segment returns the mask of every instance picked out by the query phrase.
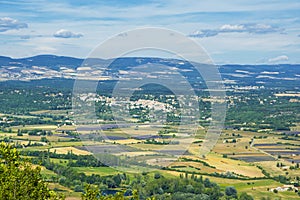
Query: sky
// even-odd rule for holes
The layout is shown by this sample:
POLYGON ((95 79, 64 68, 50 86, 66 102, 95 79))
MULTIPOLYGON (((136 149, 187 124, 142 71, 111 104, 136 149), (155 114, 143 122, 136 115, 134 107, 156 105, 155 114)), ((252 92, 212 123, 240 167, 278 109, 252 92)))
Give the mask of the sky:
POLYGON ((52 54, 85 58, 100 44, 109 38, 122 32, 133 29, 145 27, 154 27, 165 28, 180 32, 202 46, 215 63, 222 64, 228 63, 243 64, 259 64, 300 63, 300 0, 254 0, 250 1, 240 0, 147 0, 140 1, 126 0, 30 0, 0 0, 0 55, 16 58, 32 56, 42 54, 52 54))

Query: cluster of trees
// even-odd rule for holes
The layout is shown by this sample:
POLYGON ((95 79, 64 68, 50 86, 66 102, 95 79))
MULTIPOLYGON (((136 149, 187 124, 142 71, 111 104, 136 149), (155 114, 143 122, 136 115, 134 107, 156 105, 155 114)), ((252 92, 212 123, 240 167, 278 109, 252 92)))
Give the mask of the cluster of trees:
POLYGON ((167 141, 163 140, 162 142, 154 139, 149 140, 151 139, 148 139, 143 143, 148 144, 162 145, 166 145, 173 144, 171 145, 179 144, 179 141, 167 141))
POLYGON ((238 141, 235 139, 230 139, 232 140, 227 139, 226 138, 225 143, 236 143, 238 141))
POLYGON ((78 172, 72 168, 71 167, 45 161, 45 162, 41 164, 46 167, 46 169, 50 170, 54 172, 59 176, 57 177, 53 177, 52 181, 57 182, 62 185, 73 189, 76 191, 82 191, 84 186, 86 183, 95 185, 102 186, 102 189, 115 188, 116 188, 120 187, 122 182, 126 182, 127 178, 126 174, 118 174, 110 176, 102 176, 93 174, 91 175, 87 175, 83 173, 78 172))
MULTIPOLYGON (((22 144, 17 141, 16 143, 15 141, 14 147, 17 148, 22 148, 31 147, 35 146, 35 147, 39 146, 43 146, 43 144, 41 143, 28 141, 28 143, 26 144, 22 144)), ((41 139, 42 143, 44 139, 42 139, 46 137, 42 137, 41 139)))
MULTIPOLYGON (((37 164, 41 162, 43 163, 47 159, 49 162, 49 158, 66 159, 68 159, 68 166, 73 167, 98 167, 107 166, 91 155, 78 155, 71 153, 73 152, 69 152, 66 154, 57 154, 56 152, 44 151, 22 151, 21 154, 24 155, 33 157, 32 162, 37 164)), ((103 154, 101 158, 107 161, 107 163, 115 164, 116 166, 117 161, 114 160, 118 157, 115 157, 117 156, 103 154)))
POLYGON ((102 176, 93 174, 91 175, 85 175, 87 174, 77 172, 73 167, 101 167, 106 166, 91 155, 76 155, 71 153, 65 154, 58 154, 50 152, 40 152, 36 151, 28 152, 24 151, 23 155, 37 156, 31 159, 32 163, 41 165, 52 171, 58 175, 56 177, 52 177, 51 181, 60 183, 60 184, 73 189, 78 192, 83 190, 85 184, 92 184, 101 186, 105 188, 115 188, 120 187, 121 183, 127 181, 127 177, 126 174, 118 174, 110 176, 102 176), (69 159, 67 165, 65 165, 58 163, 51 162, 50 159, 51 158, 69 159))
POLYGON ((12 148, 12 146, 3 142, 0 145, 0 199, 5 200, 16 200, 20 199, 25 200, 30 200, 34 199, 39 200, 58 200, 63 199, 63 197, 50 190, 47 186, 43 181, 40 172, 41 168, 33 166, 27 162, 23 160, 21 160, 20 155, 16 149, 12 148))
MULTIPOLYGON (((0 97, 1 101, 0 106, 0 113, 17 114, 28 114, 32 111, 42 110, 65 109, 71 109, 72 105, 71 98, 72 92, 71 88, 64 88, 56 83, 51 83, 49 86, 46 80, 38 82, 39 81, 25 83, 21 82, 0 83, 0 97)), ((21 118, 26 121, 26 124, 30 123, 30 120, 36 120, 34 119, 29 119, 21 118)))
POLYGON ((225 193, 222 192, 219 186, 215 183, 210 181, 210 179, 206 178, 205 179, 201 176, 191 175, 180 176, 180 178, 175 177, 173 178, 166 178, 159 173, 155 173, 154 178, 150 178, 151 174, 143 173, 142 176, 137 175, 131 183, 131 189, 139 191, 139 199, 146 199, 149 197, 153 197, 158 200, 196 200, 201 199, 206 200, 229 199, 250 200, 254 199, 250 195, 243 193, 239 195, 237 191, 234 187, 230 186, 225 189, 225 193))
MULTIPOLYGON (((234 172, 219 173, 215 172, 211 173, 201 172, 193 172, 194 176, 195 174, 200 175, 207 175, 211 176, 224 178, 231 179, 245 180, 249 180, 250 179, 246 177, 239 174, 233 173, 234 172)), ((170 171, 175 171, 183 173, 187 173, 187 171, 183 169, 183 170, 177 168, 185 168, 181 166, 173 166, 170 168, 165 168, 163 169, 168 169, 170 171)), ((201 170, 201 168, 191 167, 192 168, 199 170, 201 170)), ((255 178, 258 179, 260 178, 255 178)))
POLYGON ((97 117, 106 121, 110 121, 114 120, 114 118, 112 113, 111 108, 107 103, 106 101, 97 101, 99 102, 95 102, 96 112, 97 117))
MULTIPOLYGON (((83 191, 82 199, 87 200, 133 200, 137 199, 146 200, 181 200, 192 199, 190 200, 205 199, 209 200, 218 199, 229 199, 252 200, 252 197, 244 193, 239 195, 236 189, 230 186, 226 188, 224 194, 221 190, 219 186, 208 179, 201 176, 189 175, 171 178, 167 178, 159 173, 154 174, 150 173, 135 174, 131 180, 126 173, 107 176, 94 175, 88 176, 83 173, 78 173, 69 166, 65 166, 50 162, 46 159, 41 162, 48 169, 53 171, 57 174, 56 181, 62 185, 72 188, 76 191, 83 191), (103 196, 103 192, 109 188, 117 188, 119 192, 114 195, 103 196)), ((0 176, 1 180, 0 185, 0 199, 38 199, 57 200, 64 199, 64 197, 48 189, 40 174, 40 168, 31 166, 28 161, 21 159, 20 155, 17 150, 5 143, 1 143, 0 148, 0 172, 0 176)), ((75 157, 77 155, 70 154, 64 156, 75 157)))
POLYGON ((299 122, 297 115, 300 111, 300 105, 296 103, 291 103, 288 98, 277 98, 272 94, 267 91, 260 90, 255 93, 243 93, 243 97, 236 94, 231 94, 238 97, 234 100, 234 105, 229 108, 226 115, 226 122, 227 126, 232 127, 238 129, 242 127, 246 127, 253 131, 256 131, 260 129, 270 129, 277 130, 281 131, 290 130, 290 128, 295 122, 299 122), (264 103, 261 105, 261 99, 264 99, 264 103))
MULTIPOLYGON (((36 117, 25 118, 13 117, 11 122, 9 123, 4 122, 0 122, 0 126, 7 127, 15 126, 26 125, 44 124, 48 124, 55 125, 57 124, 57 122, 51 119, 46 119, 46 120, 42 118, 38 117, 34 118, 36 117)), ((1 108, 1 104, 0 106, 1 108)), ((8 108, 7 110, 9 110, 8 108)))
MULTIPOLYGON (((65 196, 50 190, 46 182, 44 182, 40 173, 41 172, 41 168, 37 166, 33 166, 28 160, 21 159, 19 152, 9 144, 2 142, 0 145, 0 197, 1 200, 33 200, 31 199, 40 200, 64 200, 65 196)), ((120 192, 115 195, 103 196, 99 189, 90 185, 87 185, 86 189, 82 195, 82 200, 133 200, 138 199, 136 190, 130 197, 125 197, 124 193, 120 192)), ((93 176, 96 181, 98 175, 91 175, 93 176)), ((81 173, 77 176, 80 177, 81 173)), ((62 169, 58 169, 57 172, 62 169)), ((117 178, 114 179, 118 180, 117 178)))
POLYGON ((17 131, 18 135, 22 136, 20 135, 26 134, 36 136, 40 136, 40 135, 44 136, 48 135, 49 136, 54 134, 50 131, 48 131, 40 129, 27 130, 25 129, 18 129, 18 133, 17 131))
MULTIPOLYGON (((85 189, 85 191, 82 195, 82 200, 139 200, 139 199, 138 195, 136 191, 133 191, 132 195, 130 197, 126 197, 124 192, 119 192, 114 195, 103 196, 101 192, 97 186, 89 185, 87 185, 85 189)), ((153 198, 149 198, 146 200, 156 200, 153 198)))

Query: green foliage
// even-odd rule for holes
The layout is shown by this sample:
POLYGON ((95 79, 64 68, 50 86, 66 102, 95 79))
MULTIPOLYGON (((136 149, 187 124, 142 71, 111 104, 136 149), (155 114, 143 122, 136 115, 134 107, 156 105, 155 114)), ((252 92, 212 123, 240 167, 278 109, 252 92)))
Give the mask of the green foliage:
POLYGON ((254 200, 254 198, 246 193, 244 192, 242 193, 241 194, 238 199, 241 200, 254 200))
MULTIPOLYGON (((112 195, 106 196, 101 195, 101 192, 98 187, 90 185, 86 185, 85 190, 85 191, 82 195, 82 200, 137 200, 139 199, 138 195, 136 191, 133 191, 133 195, 130 197, 126 197, 124 196, 124 192, 120 192, 116 193, 113 197, 112 195)), ((149 199, 147 200, 151 200, 153 199, 149 199)))
POLYGON ((155 173, 154 176, 155 179, 157 179, 161 178, 161 174, 159 173, 155 173))
POLYGON ((31 200, 33 199, 38 200, 42 200, 49 199, 53 200, 64 199, 51 191, 49 190, 47 186, 43 181, 40 172, 40 167, 35 167, 27 162, 20 159, 20 156, 18 151, 10 145, 3 142, 0 145, 0 200, 20 200, 18 199, 26 200, 31 200))
POLYGON ((99 195, 100 195, 99 189, 96 187, 91 185, 87 185, 85 188, 85 192, 86 193, 82 194, 82 200, 97 200, 99 195))
POLYGON ((228 196, 236 197, 237 195, 237 189, 236 191, 235 187, 231 186, 227 186, 225 189, 225 194, 228 196))
POLYGON ((254 92, 248 93, 244 93, 242 97, 237 94, 231 94, 239 97, 235 101, 233 106, 229 108, 226 114, 226 123, 227 125, 236 129, 244 128, 244 130, 257 131, 260 129, 271 129, 281 131, 286 130, 290 130, 290 127, 295 123, 300 121, 297 117, 297 113, 299 113, 300 108, 299 104, 294 104, 289 102, 289 98, 275 98, 271 92, 267 90, 259 90, 254 92), (265 99, 265 103, 260 104, 259 99, 265 99))
POLYGON ((216 184, 209 181, 208 187, 205 187, 201 178, 196 176, 192 178, 192 176, 185 178, 167 178, 162 176, 158 179, 150 179, 146 177, 138 178, 139 181, 132 182, 131 187, 139 191, 139 196, 142 200, 150 197, 154 197, 154 198, 159 200, 168 199, 185 199, 183 200, 190 199, 206 199, 207 195, 212 199, 219 199, 222 195, 220 188, 216 184))

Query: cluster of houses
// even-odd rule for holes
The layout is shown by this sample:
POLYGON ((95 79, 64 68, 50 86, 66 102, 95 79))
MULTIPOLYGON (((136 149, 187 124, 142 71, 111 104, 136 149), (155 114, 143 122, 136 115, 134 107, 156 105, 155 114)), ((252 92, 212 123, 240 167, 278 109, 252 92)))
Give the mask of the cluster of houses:
POLYGON ((271 192, 277 192, 275 191, 279 192, 292 191, 298 192, 299 190, 299 188, 294 186, 295 185, 283 185, 283 186, 270 189, 271 192))

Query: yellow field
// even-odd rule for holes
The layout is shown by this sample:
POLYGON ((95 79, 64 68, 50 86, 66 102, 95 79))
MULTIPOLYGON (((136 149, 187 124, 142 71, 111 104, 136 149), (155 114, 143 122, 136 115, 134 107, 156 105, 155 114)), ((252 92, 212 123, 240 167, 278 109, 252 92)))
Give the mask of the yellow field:
POLYGON ((249 138, 238 138, 236 143, 224 143, 223 139, 220 139, 213 149, 213 151, 222 154, 231 154, 248 153, 260 153, 256 149, 250 148, 250 144, 249 143, 251 139, 249 138))
POLYGON ((298 176, 300 176, 300 169, 289 169, 290 166, 295 166, 295 164, 293 164, 283 159, 281 159, 277 161, 267 161, 255 163, 256 164, 259 166, 263 167, 267 172, 271 174, 271 176, 286 175, 284 174, 288 173, 290 177, 294 178, 298 176), (281 163, 285 166, 283 167, 277 167, 277 163, 281 163))
POLYGON ((63 130, 66 131, 76 131, 76 126, 69 125, 66 125, 62 126, 58 128, 57 127, 57 131, 63 130))
POLYGON ((155 127, 153 128, 147 125, 148 126, 139 126, 139 127, 136 131, 136 129, 132 127, 126 128, 121 128, 122 132, 126 134, 135 137, 133 136, 149 135, 157 135, 158 131, 162 128, 159 127, 155 128, 155 127))
POLYGON ((154 158, 152 159, 148 159, 146 162, 147 164, 152 165, 156 165, 164 167, 168 167, 169 166, 178 160, 175 158, 154 158))
POLYGON ((52 148, 51 147, 50 152, 52 152, 56 151, 57 154, 67 154, 68 152, 72 152, 73 154, 82 155, 90 155, 91 153, 87 151, 82 150, 72 147, 60 147, 58 148, 52 148))
POLYGON ((224 158, 220 155, 213 153, 211 153, 207 155, 205 159, 201 159, 204 161, 220 170, 227 172, 233 172, 237 174, 240 174, 244 176, 251 177, 264 177, 260 169, 259 169, 255 166, 243 161, 228 159, 230 158, 224 158))
POLYGON ((51 147, 72 147, 77 146, 81 146, 84 144, 80 141, 66 141, 60 140, 59 142, 57 141, 51 143, 51 147))
POLYGON ((285 172, 280 168, 276 167, 276 166, 278 162, 279 161, 263 161, 265 162, 261 162, 255 163, 259 166, 263 167, 263 169, 264 169, 273 176, 284 175, 285 172))

